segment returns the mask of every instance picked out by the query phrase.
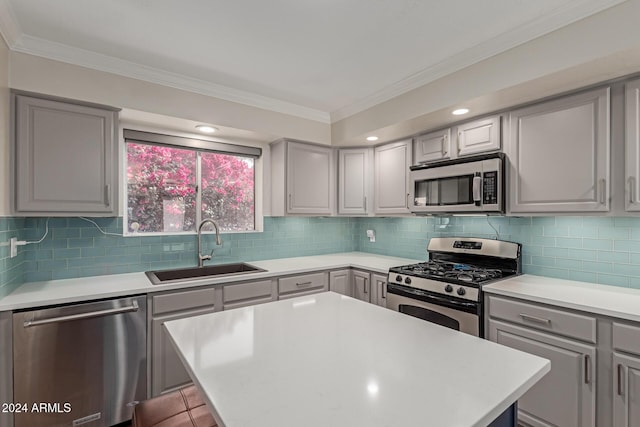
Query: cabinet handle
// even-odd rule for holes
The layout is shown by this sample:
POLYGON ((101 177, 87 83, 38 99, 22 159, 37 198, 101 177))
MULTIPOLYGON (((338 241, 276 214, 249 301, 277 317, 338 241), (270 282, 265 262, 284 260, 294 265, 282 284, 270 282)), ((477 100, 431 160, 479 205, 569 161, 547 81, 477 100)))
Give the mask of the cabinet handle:
POLYGON ((446 146, 448 138, 446 134, 443 136, 441 147, 441 151, 442 157, 445 157, 447 155, 448 151, 446 148, 446 146))
POLYGON ((406 198, 406 208, 409 210, 410 209, 409 202, 410 193, 407 193, 406 198))
POLYGON ((106 206, 110 206, 110 185, 108 184, 106 185, 105 186, 105 204, 106 206))
POLYGON ((628 178, 629 184, 629 204, 633 204, 635 200, 635 177, 631 176, 628 178))
POLYGON ((364 196, 364 201, 363 199, 364 205, 364 211, 367 212, 367 198, 368 197, 364 196))
POLYGON ((309 282, 296 283, 296 286, 300 287, 305 286, 311 285, 312 283, 311 281, 307 281, 309 282))
POLYGON ((584 356, 584 380, 585 384, 589 384, 591 381, 591 366, 590 355, 586 354, 584 356))
POLYGON ((551 322, 551 320, 520 313, 519 315, 523 320, 532 322, 542 324, 549 326, 550 326, 551 322))
POLYGON ((381 297, 384 299, 386 299, 386 282, 381 282, 381 297))
POLYGON ((623 395, 623 386, 624 372, 624 368, 622 364, 618 364, 617 367, 617 394, 621 396, 623 395))
POLYGON ((365 278, 364 281, 364 294, 367 294, 368 293, 367 289, 367 285, 368 279, 365 278))
POLYGON ((606 200, 606 192, 605 194, 606 188, 606 180, 602 178, 599 182, 599 200, 600 204, 605 204, 606 200))

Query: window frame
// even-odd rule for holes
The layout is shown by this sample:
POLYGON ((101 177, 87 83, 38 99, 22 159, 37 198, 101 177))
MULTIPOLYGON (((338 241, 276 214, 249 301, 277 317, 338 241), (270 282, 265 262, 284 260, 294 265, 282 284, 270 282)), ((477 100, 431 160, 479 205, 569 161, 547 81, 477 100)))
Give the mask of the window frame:
MULTIPOLYGON (((203 152, 214 153, 244 157, 250 157, 254 159, 253 171, 254 177, 253 195, 254 201, 254 230, 241 230, 221 231, 221 234, 251 233, 262 232, 264 222, 262 197, 263 193, 263 165, 262 148, 256 146, 232 144, 211 139, 194 138, 190 136, 180 136, 132 129, 124 126, 120 134, 122 143, 121 147, 122 169, 119 176, 123 177, 121 205, 123 209, 123 236, 128 237, 174 236, 197 235, 197 227, 202 219, 202 170, 201 157, 203 152), (128 223, 128 180, 127 175, 128 163, 127 146, 129 142, 134 143, 192 150, 196 156, 195 162, 196 206, 195 229, 191 231, 174 231, 134 232, 129 230, 128 223)), ((206 234, 213 233, 213 231, 202 231, 206 234)))

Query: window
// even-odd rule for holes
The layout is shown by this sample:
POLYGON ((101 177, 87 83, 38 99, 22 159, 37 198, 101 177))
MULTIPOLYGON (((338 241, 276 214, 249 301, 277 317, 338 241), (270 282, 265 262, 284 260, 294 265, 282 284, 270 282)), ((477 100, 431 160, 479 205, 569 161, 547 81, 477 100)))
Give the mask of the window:
POLYGON ((255 230, 255 159, 262 153, 259 148, 248 147, 134 131, 125 130, 127 165, 127 231, 141 233, 194 231, 201 220, 208 218, 214 219, 222 231, 246 231, 255 230))

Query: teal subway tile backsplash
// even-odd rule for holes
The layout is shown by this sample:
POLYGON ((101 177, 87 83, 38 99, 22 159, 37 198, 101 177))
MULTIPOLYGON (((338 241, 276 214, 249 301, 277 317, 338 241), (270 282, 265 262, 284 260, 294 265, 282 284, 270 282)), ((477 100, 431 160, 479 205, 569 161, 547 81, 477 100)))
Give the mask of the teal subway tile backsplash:
MULTIPOLYGON (((264 217, 264 232, 223 234, 223 246, 214 246, 214 236, 208 234, 203 237, 203 251, 215 250, 214 262, 221 263, 311 255, 358 250, 365 252, 423 260, 427 258, 426 246, 433 236, 487 237, 515 241, 523 244, 523 272, 532 274, 619 286, 640 288, 640 218, 582 217, 561 217, 368 217, 352 218, 264 217), (371 243, 365 234, 370 229, 375 231, 376 241, 371 243)), ((196 264, 196 236, 192 234, 165 236, 105 236, 92 224, 79 218, 50 218, 49 233, 42 242, 20 247, 18 256, 10 259, 8 246, 0 246, 0 298, 24 282, 112 274, 191 266, 196 264)), ((8 242, 10 237, 36 242, 44 235, 45 218, 0 218, 0 244, 8 242)), ((122 218, 91 218, 109 233, 122 233, 122 218)))

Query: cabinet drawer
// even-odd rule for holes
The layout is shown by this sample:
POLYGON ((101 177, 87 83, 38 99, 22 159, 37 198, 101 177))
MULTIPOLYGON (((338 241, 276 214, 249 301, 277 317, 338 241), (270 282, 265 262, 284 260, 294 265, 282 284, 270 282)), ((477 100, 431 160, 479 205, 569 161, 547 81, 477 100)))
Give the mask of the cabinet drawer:
POLYGON ((525 303, 489 296, 489 313, 490 317, 506 320, 514 323, 551 332, 585 341, 585 342, 596 343, 596 319, 588 316, 557 310, 530 303, 525 303))
POLYGON ((314 289, 321 289, 327 287, 326 273, 322 272, 323 273, 318 273, 294 276, 282 278, 278 280, 278 289, 279 295, 281 294, 293 292, 299 292, 314 289))
POLYGON ((228 285, 223 286, 223 299, 224 303, 268 297, 271 297, 271 280, 262 280, 253 282, 228 285))
POLYGON ((152 296, 152 311, 154 315, 204 307, 214 307, 214 287, 211 288, 192 290, 159 295, 152 296))
POLYGON ((640 327, 614 322, 613 325, 613 349, 628 352, 640 355, 640 327))

